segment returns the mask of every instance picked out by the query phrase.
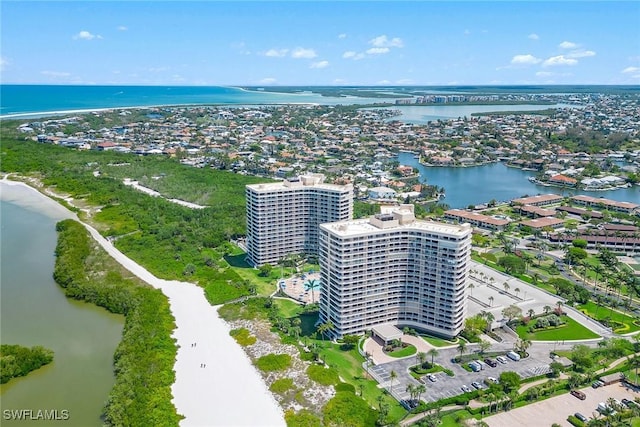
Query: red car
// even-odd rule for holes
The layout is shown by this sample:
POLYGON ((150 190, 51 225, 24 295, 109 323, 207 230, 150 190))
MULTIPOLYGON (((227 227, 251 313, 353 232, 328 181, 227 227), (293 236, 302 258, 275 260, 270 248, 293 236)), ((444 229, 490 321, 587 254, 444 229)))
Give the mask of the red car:
POLYGON ((581 400, 585 400, 586 398, 586 396, 584 392, 577 390, 572 390, 570 393, 574 396, 581 400))

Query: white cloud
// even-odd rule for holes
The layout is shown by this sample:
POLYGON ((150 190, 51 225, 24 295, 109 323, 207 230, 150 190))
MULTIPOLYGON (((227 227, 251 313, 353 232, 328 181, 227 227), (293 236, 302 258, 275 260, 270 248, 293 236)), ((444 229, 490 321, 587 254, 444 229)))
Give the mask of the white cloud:
POLYGON ((121 25, 122 26, 118 26, 117 29, 119 31, 127 31, 128 29, 128 27, 121 25))
POLYGON ((322 61, 314 62, 310 65, 310 68, 314 69, 318 69, 325 68, 329 65, 329 62, 325 60, 322 61))
POLYGON ((414 84, 414 80, 412 79, 400 79, 396 81, 396 84, 407 85, 414 84))
POLYGON ((48 77, 57 78, 62 78, 71 76, 71 73, 67 72, 62 72, 45 70, 40 72, 40 74, 41 74, 48 77))
POLYGON ((392 83, 390 81, 385 79, 385 80, 378 81, 377 84, 380 85, 388 85, 392 83))
POLYGON ((367 54, 375 55, 378 54, 385 54, 389 52, 391 50, 387 47, 373 47, 375 48, 371 48, 366 51, 367 54))
POLYGON ((293 58, 300 59, 309 59, 317 57, 315 50, 298 47, 294 49, 291 53, 291 57, 293 58))
POLYGON ((80 40, 85 40, 102 39, 102 36, 93 34, 88 31, 84 30, 82 30, 77 34, 73 36, 73 39, 80 40))
POLYGON ((576 59, 568 58, 563 55, 559 55, 557 56, 551 57, 544 61, 542 65, 545 67, 550 66, 554 66, 565 65, 572 66, 577 64, 578 62, 576 59))
POLYGON ((532 40, 539 40, 539 36, 535 33, 532 33, 528 35, 528 38, 532 40))
POLYGON ((566 56, 569 58, 574 58, 591 57, 596 55, 597 54, 593 51, 587 50, 578 50, 570 52, 566 56))
POLYGON ((264 78, 259 81, 259 83, 264 84, 272 84, 276 83, 277 79, 272 77, 267 77, 269 78, 264 78))
POLYGON ((5 57, 0 57, 0 71, 4 71, 6 68, 10 63, 10 61, 5 57))
POLYGON ((345 39, 347 36, 347 34, 343 33, 341 34, 339 34, 338 37, 340 39, 345 39))
POLYGON ((629 67, 628 67, 623 70, 622 69, 622 73, 628 74, 629 73, 635 73, 640 72, 640 67, 637 67, 631 66, 629 67))
POLYGON ((289 50, 287 49, 268 49, 264 54, 265 56, 270 57, 282 57, 286 56, 289 50))
POLYGON ((400 48, 404 45, 402 40, 397 37, 390 39, 385 35, 381 35, 374 38, 369 41, 369 44, 373 45, 374 47, 383 48, 396 47, 400 48))
POLYGON ((564 41, 560 43, 559 46, 561 49, 574 49, 578 47, 579 46, 575 43, 567 41, 564 41))
POLYGON ((549 77, 553 75, 553 73, 552 72, 540 71, 541 72, 536 72, 535 76, 536 75, 538 77, 549 77))
POLYGON ((349 59, 358 60, 362 59, 366 56, 362 53, 358 53, 353 51, 347 51, 343 53, 342 57, 346 59, 349 59))
POLYGON ((338 85, 343 85, 347 83, 347 79, 337 78, 333 80, 333 84, 338 85))
POLYGON ((531 65, 540 63, 542 60, 530 54, 523 54, 521 55, 515 55, 511 60, 511 64, 518 65, 531 65))

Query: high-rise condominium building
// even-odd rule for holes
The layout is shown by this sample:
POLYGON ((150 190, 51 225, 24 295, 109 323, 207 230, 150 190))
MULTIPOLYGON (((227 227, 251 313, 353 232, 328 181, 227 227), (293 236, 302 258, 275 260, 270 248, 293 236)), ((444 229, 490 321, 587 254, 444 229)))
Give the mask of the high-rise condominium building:
POLYGON ((275 264, 288 255, 302 253, 316 255, 318 250, 318 228, 320 223, 349 220, 353 217, 353 185, 324 184, 324 174, 308 174, 297 178, 275 183, 246 185, 247 211, 247 247, 248 261, 257 266, 268 263, 275 264))
POLYGON ((319 255, 322 289, 320 300, 320 322, 333 324, 333 337, 361 333, 379 325, 407 326, 442 336, 453 337, 463 329, 466 312, 466 284, 469 271, 472 229, 469 224, 453 225, 415 219, 413 205, 401 205, 367 219, 320 224, 319 241, 319 255))

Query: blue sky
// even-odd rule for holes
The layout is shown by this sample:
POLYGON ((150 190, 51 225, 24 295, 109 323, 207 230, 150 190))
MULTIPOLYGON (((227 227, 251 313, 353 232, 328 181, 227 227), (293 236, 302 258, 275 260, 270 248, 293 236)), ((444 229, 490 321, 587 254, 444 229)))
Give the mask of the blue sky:
POLYGON ((1 1, 0 82, 7 83, 68 84, 211 85, 509 85, 536 84, 640 84, 640 1, 567 2, 397 1, 291 1, 175 2, 161 1, 67 2, 1 1))

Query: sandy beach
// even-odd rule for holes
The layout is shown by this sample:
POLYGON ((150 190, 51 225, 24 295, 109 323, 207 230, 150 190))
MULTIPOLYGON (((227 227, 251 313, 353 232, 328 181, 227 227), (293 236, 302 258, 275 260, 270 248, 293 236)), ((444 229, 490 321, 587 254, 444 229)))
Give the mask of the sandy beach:
MULTIPOLYGON (((131 272, 152 286, 161 290, 169 299, 171 310, 176 322, 176 329, 173 334, 179 346, 175 365, 176 381, 172 387, 173 401, 179 413, 185 416, 180 426, 285 426, 283 412, 250 360, 243 350, 228 333, 230 328, 218 315, 216 307, 211 306, 206 299, 202 288, 190 283, 159 279, 123 254, 91 227, 85 224, 92 236, 110 255, 131 272)), ((56 219, 72 218, 77 219, 76 215, 45 195, 23 183, 6 180, 0 180, 0 199, 46 214, 56 219)))

